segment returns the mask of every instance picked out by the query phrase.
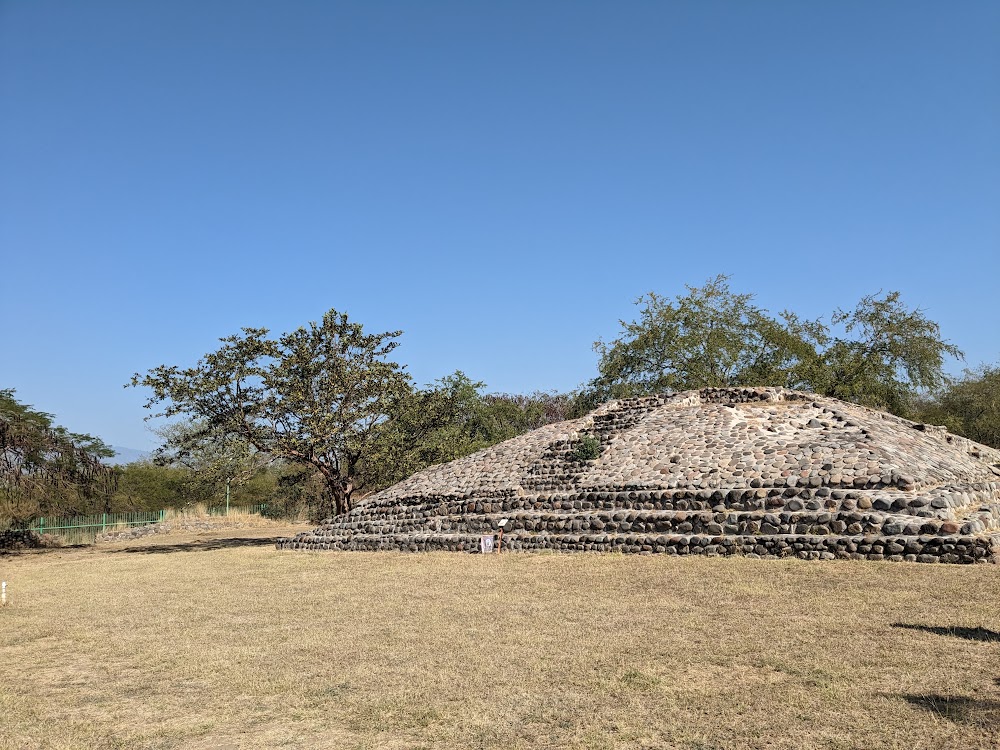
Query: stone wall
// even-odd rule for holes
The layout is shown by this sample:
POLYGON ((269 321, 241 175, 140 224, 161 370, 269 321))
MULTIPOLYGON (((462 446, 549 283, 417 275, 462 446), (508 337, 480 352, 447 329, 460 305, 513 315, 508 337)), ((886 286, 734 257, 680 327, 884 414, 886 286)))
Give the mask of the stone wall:
MULTIPOLYGON (((849 559, 958 563, 997 562, 1000 557, 1000 541, 995 536, 907 537, 782 535, 719 536, 626 534, 618 535, 561 534, 539 534, 527 536, 504 536, 504 551, 548 551, 721 556, 738 555, 752 558, 849 559)), ((326 550, 355 551, 433 551, 480 552, 480 537, 456 534, 355 535, 349 538, 337 539, 314 533, 301 535, 278 544, 279 548, 319 551, 326 550)))

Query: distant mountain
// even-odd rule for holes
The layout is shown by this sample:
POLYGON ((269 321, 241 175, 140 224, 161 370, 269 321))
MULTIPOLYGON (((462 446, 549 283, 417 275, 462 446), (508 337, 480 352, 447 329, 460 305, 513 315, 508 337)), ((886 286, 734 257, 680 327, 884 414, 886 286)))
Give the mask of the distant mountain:
POLYGON ((113 457, 104 460, 104 463, 111 465, 122 465, 138 461, 149 459, 152 454, 148 451, 144 451, 132 448, 117 446, 110 446, 116 452, 113 457))

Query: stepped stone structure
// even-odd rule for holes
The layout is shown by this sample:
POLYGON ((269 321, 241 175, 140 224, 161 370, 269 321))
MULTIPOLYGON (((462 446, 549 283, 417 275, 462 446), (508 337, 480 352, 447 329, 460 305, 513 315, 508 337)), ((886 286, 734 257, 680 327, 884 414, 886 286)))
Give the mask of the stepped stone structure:
POLYGON ((833 399, 779 388, 724 388, 612 401, 582 418, 550 425, 447 464, 430 467, 358 504, 351 512, 328 520, 315 530, 279 542, 278 548, 313 550, 479 550, 481 536, 495 534, 505 518, 502 549, 722 555, 967 563, 1000 560, 1000 452, 930 426, 833 399))

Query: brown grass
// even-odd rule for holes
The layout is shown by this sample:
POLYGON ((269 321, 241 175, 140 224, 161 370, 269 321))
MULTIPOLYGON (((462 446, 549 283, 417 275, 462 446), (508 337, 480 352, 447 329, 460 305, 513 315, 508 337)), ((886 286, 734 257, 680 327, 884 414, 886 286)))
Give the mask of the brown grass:
POLYGON ((327 553, 279 552, 267 543, 275 528, 168 535, 84 550, 48 550, 0 558, 0 576, 8 581, 10 605, 0 611, 0 748, 701 748, 996 748, 1000 739, 1000 567, 616 556, 327 553))
MULTIPOLYGON (((257 513, 248 512, 245 508, 235 507, 230 508, 228 514, 210 513, 208 507, 200 502, 181 509, 168 508, 165 512, 165 518, 166 522, 175 524, 180 523, 205 522, 221 526, 261 526, 286 528, 290 525, 288 521, 267 518, 257 513)), ((306 523, 303 518, 302 523, 306 523)))

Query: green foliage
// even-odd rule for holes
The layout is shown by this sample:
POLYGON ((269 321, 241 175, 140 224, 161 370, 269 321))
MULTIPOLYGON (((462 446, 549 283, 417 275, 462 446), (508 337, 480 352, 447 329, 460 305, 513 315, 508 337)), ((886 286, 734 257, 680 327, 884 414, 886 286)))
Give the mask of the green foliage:
POLYGON ((275 484, 273 492, 265 499, 258 501, 267 503, 266 516, 274 518, 297 518, 301 517, 316 518, 324 504, 325 491, 322 476, 307 465, 287 463, 279 461, 268 467, 267 476, 273 477, 275 484))
POLYGON ((349 510, 354 496, 386 487, 429 465, 453 460, 552 421, 568 418, 574 406, 570 397, 541 393, 528 396, 482 395, 482 386, 459 371, 424 389, 416 389, 399 364, 388 360, 400 331, 368 335, 345 315, 332 310, 321 321, 273 339, 266 329, 244 328, 242 334, 223 338, 221 347, 187 368, 164 365, 133 377, 130 385, 151 388, 147 408, 160 407, 155 416, 187 417, 163 431, 164 445, 157 453, 157 463, 190 471, 184 484, 187 497, 216 493, 228 478, 244 494, 256 483, 273 482, 272 491, 290 508, 307 508, 312 516, 320 518, 349 510), (316 500, 317 482, 322 486, 321 501, 316 500), (280 469, 266 469, 270 461, 280 469))
POLYGON ((488 394, 483 397, 487 413, 494 426, 491 435, 497 437, 496 442, 508 439, 543 426, 579 417, 590 410, 580 411, 575 395, 546 392, 535 392, 530 394, 488 394))
POLYGON ((915 406, 915 418, 928 423, 945 425, 950 431, 987 445, 1000 449, 1000 365, 984 365, 974 370, 966 370, 962 378, 939 387, 931 397, 920 401, 915 406))
POLYGON ((427 466, 457 459, 546 424, 568 418, 572 403, 568 396, 540 393, 528 395, 482 394, 483 384, 472 380, 460 371, 436 381, 431 387, 411 392, 409 397, 398 401, 391 421, 386 423, 373 450, 362 464, 367 486, 381 488, 396 482, 427 466))
POLYGON ((364 489, 364 477, 359 471, 360 464, 377 446, 402 403, 412 396, 410 379, 398 364, 386 358, 396 347, 399 331, 369 335, 346 315, 330 309, 321 320, 272 339, 265 328, 244 328, 242 334, 221 339, 223 345, 188 368, 164 365, 133 377, 130 385, 149 387, 153 393, 146 407, 163 406, 157 416, 184 416, 194 419, 213 435, 236 439, 272 458, 309 466, 323 477, 326 502, 319 515, 347 512, 354 492, 364 489))
POLYGON ((204 492, 191 470, 183 467, 162 466, 148 461, 131 463, 121 468, 118 488, 113 499, 113 506, 116 511, 151 511, 166 508, 180 509, 196 503, 209 503, 212 495, 204 492))
POLYGON ((672 301, 652 293, 636 301, 641 308, 640 320, 622 324, 622 336, 609 343, 598 340, 594 346, 600 357, 599 374, 579 398, 588 406, 607 399, 708 387, 769 385, 799 388, 904 415, 918 391, 940 387, 945 381, 943 369, 945 357, 961 357, 961 351, 941 338, 939 327, 919 310, 909 310, 902 302, 898 292, 864 297, 852 311, 835 310, 830 322, 803 320, 787 310, 776 317, 754 305, 752 295, 731 293, 726 276, 718 276, 700 288, 688 287, 688 293, 672 301))
POLYGON ((910 310, 902 303, 899 292, 892 292, 882 297, 872 295, 864 297, 853 311, 836 310, 832 317, 833 324, 843 326, 846 337, 833 339, 822 354, 822 368, 812 374, 810 385, 818 393, 882 409, 905 416, 919 391, 932 391, 948 383, 943 369, 946 356, 961 358, 963 353, 955 346, 941 339, 939 325, 928 319, 921 310, 910 310))
POLYGON ((154 454, 154 464, 186 469, 189 478, 186 482, 188 494, 193 496, 224 498, 227 486, 235 493, 242 493, 244 485, 248 487, 263 474, 271 458, 257 450, 239 435, 221 432, 208 426, 204 420, 189 420, 170 424, 155 431, 164 441, 154 454))
POLYGON ((600 356, 599 377, 591 383, 600 400, 689 389, 763 383, 793 386, 798 385, 795 370, 796 363, 813 355, 816 343, 824 333, 816 324, 803 323, 790 314, 778 321, 752 303, 752 294, 733 294, 729 289, 727 276, 718 276, 701 288, 687 287, 690 292, 671 301, 654 293, 639 298, 640 319, 629 323, 621 321, 623 335, 609 344, 598 339, 594 347, 600 356))
MULTIPOLYGON (((170 508, 181 510, 200 504, 212 509, 222 508, 225 504, 225 487, 206 480, 197 470, 177 465, 164 466, 148 461, 131 463, 121 468, 118 489, 111 501, 113 512, 146 510, 151 511, 170 508)), ((235 507, 266 505, 266 515, 275 518, 298 517, 309 514, 321 506, 324 493, 323 484, 317 472, 306 466, 276 461, 260 469, 253 477, 231 486, 230 506, 235 507)))
POLYGON ((38 411, 16 400, 13 389, 2 389, 0 393, 0 519, 15 525, 23 525, 41 515, 97 512, 107 510, 118 479, 118 471, 103 464, 101 459, 112 456, 114 452, 98 438, 89 435, 73 433, 53 423, 53 415, 38 411))
POLYGON ((578 442, 573 454, 574 459, 581 462, 586 462, 596 459, 600 454, 601 448, 599 440, 595 437, 587 435, 581 438, 578 442))

